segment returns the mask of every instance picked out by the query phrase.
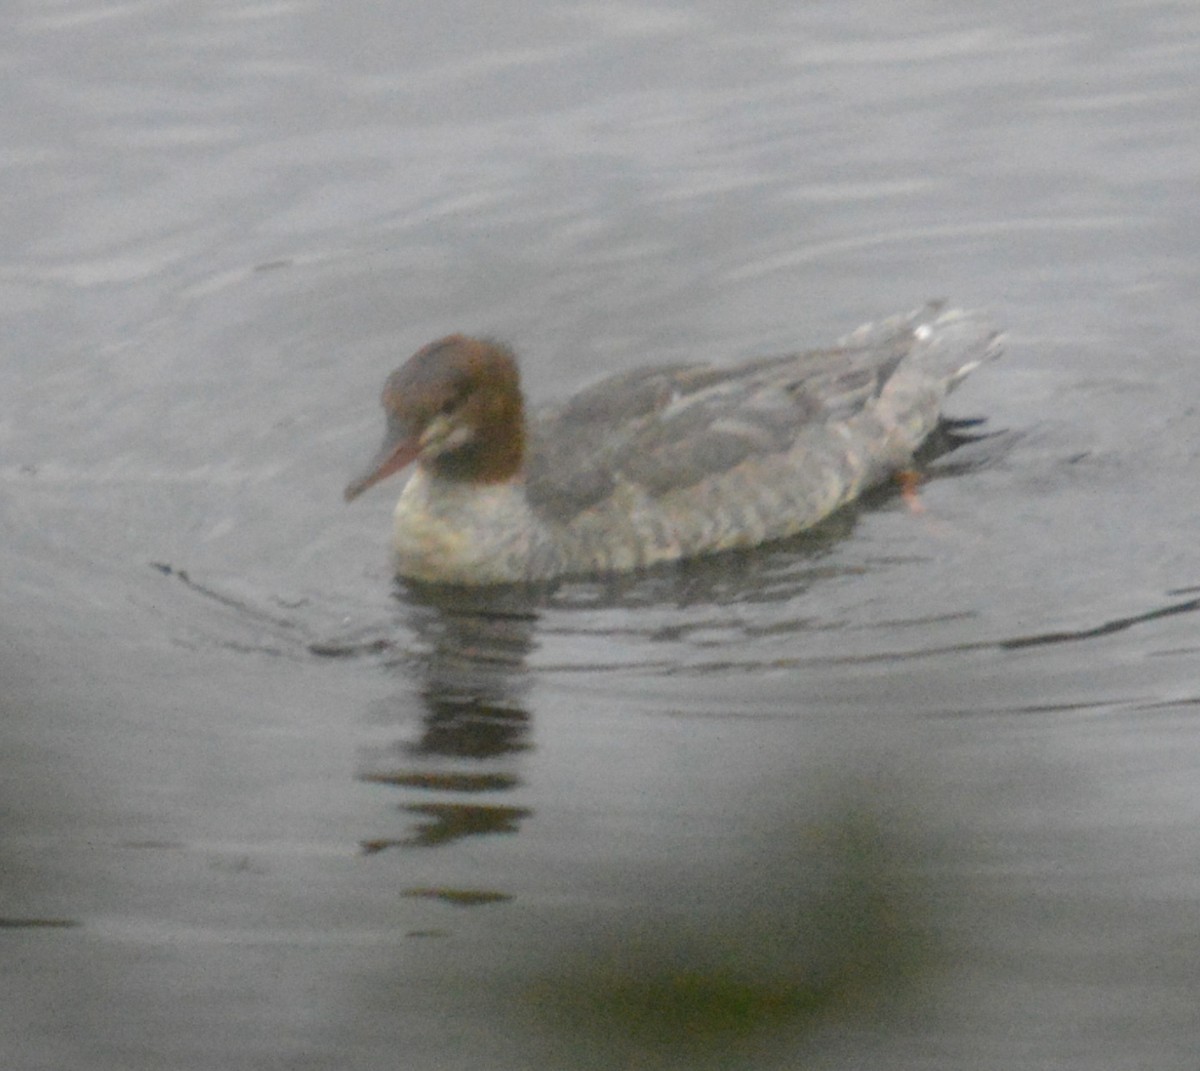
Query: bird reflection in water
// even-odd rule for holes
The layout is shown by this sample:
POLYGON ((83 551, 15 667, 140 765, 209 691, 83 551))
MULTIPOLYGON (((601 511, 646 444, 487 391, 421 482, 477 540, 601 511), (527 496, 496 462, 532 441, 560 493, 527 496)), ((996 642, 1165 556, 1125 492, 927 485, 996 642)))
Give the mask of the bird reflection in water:
MULTIPOLYGON (((530 684, 524 660, 533 648, 536 619, 528 596, 518 591, 508 595, 403 584, 401 593, 417 643, 404 662, 406 675, 414 670, 420 678, 421 730, 415 739, 403 741, 372 757, 358 776, 361 781, 459 797, 513 791, 521 782, 508 761, 529 747, 530 718, 522 699, 530 684)), ((402 810, 416 819, 416 825, 405 837, 364 840, 360 847, 370 855, 392 848, 439 847, 466 837, 516 833, 532 812, 520 806, 464 802, 459 799, 402 803, 402 810)))

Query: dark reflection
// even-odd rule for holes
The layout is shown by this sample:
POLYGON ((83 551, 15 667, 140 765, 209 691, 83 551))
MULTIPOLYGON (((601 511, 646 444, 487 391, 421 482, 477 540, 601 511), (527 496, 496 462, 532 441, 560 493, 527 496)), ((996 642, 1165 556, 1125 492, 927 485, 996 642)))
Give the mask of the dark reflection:
POLYGON ((403 805, 402 810, 423 819, 411 836, 396 840, 381 839, 363 842, 363 850, 369 855, 392 847, 435 847, 470 836, 490 834, 512 834, 518 831, 520 821, 530 816, 532 811, 520 807, 431 803, 403 805))
MULTIPOLYGON (((425 691, 422 696, 427 708, 424 731, 420 739, 404 746, 405 752, 414 757, 435 756, 455 756, 474 759, 492 758, 523 749, 528 746, 525 740, 527 716, 525 711, 469 694, 445 695, 432 688, 425 691)), ((497 775, 488 774, 475 779, 481 787, 492 782, 497 775)), ((472 780, 472 776, 459 773, 458 780, 472 780)))
MULTIPOLYGON (((422 708, 418 735, 398 742, 372 758, 359 780, 393 786, 402 791, 472 795, 519 790, 520 775, 506 763, 530 747, 530 718, 523 701, 529 685, 525 661, 533 646, 537 621, 532 593, 499 589, 478 592, 401 584, 398 592, 408 625, 417 639, 413 649, 396 666, 410 682, 415 674, 422 708)), ((400 810, 416 822, 404 835, 362 841, 362 850, 369 855, 393 848, 440 847, 467 837, 516 833, 531 811, 519 806, 453 800, 402 802, 400 810)), ((494 901, 501 893, 472 891, 470 895, 494 901)))
POLYGON ((472 907, 509 901, 513 898, 505 894, 446 888, 412 888, 404 890, 403 896, 410 898, 431 899, 459 907, 472 907))
MULTIPOLYGON (((401 592, 421 653, 405 667, 416 670, 422 679, 421 697, 425 707, 421 736, 401 746, 404 755, 417 760, 460 759, 479 761, 500 758, 528 748, 528 714, 522 702, 529 685, 524 661, 534 646, 534 631, 537 619, 530 597, 518 591, 468 591, 403 585, 401 592)), ((487 785, 503 773, 454 770, 459 779, 478 777, 487 785)))
POLYGON ((361 781, 440 791, 476 792, 506 790, 514 787, 519 783, 516 775, 499 773, 492 774, 442 773, 419 771, 408 771, 393 773, 363 773, 360 777, 361 781))

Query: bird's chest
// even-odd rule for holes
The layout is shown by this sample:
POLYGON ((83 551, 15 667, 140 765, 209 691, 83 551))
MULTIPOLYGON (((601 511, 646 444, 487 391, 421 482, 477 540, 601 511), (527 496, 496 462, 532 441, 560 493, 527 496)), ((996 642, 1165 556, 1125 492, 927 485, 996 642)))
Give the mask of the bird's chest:
POLYGON ((397 504, 394 515, 393 548, 397 573, 413 579, 449 583, 502 583, 525 579, 529 560, 538 532, 519 484, 479 486, 432 479, 419 470, 410 479, 397 504))

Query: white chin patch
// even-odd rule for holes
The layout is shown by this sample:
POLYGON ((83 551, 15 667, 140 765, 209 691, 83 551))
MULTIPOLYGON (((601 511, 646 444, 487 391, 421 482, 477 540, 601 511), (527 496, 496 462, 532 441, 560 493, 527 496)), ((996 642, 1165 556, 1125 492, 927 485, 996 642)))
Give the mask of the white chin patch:
POLYGON ((442 434, 431 437, 426 448, 433 456, 437 456, 454 451, 468 444, 473 438, 473 431, 468 425, 458 425, 447 430, 442 434))

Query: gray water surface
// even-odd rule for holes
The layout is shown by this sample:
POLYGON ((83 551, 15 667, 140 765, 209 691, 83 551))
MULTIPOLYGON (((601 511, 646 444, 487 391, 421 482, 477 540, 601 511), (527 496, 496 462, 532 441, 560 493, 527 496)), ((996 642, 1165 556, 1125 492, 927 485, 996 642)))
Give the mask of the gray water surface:
POLYGON ((1200 307, 1200 8, 1193 4, 725 5, 414 5, 64 1, 18 4, 6 16, 0 183, 0 585, 0 1064, 15 1071, 284 1068, 1195 1068, 1199 1046, 1200 558, 1196 549, 1200 307), (950 407, 994 433, 930 463, 918 513, 886 491, 791 543, 624 579, 486 599, 394 584, 385 552, 395 485, 344 508, 339 490, 378 442, 382 378, 415 348, 452 329, 496 334, 517 347, 532 398, 556 397, 619 368, 684 359, 728 360, 828 342, 860 323, 941 298, 992 309, 1008 330, 1005 358, 967 381, 950 407))

